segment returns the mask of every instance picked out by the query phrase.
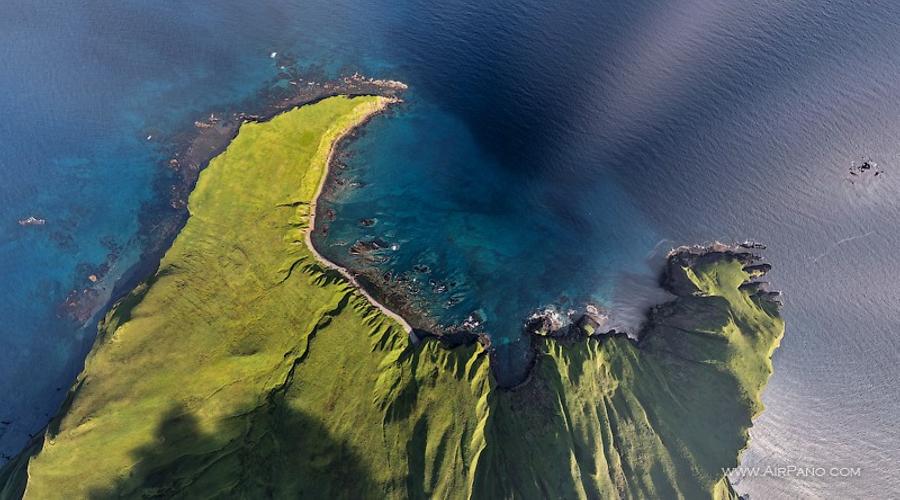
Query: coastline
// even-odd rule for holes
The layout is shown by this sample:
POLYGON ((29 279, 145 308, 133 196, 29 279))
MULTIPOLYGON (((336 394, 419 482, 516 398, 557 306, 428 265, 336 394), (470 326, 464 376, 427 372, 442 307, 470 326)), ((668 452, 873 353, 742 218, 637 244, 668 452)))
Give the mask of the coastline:
MULTIPOLYGON (((487 350, 491 351, 491 341, 489 336, 484 332, 466 324, 443 325, 434 320, 415 298, 391 281, 387 279, 375 268, 354 268, 345 266, 331 260, 316 248, 316 235, 325 233, 328 229, 327 224, 315 225, 319 219, 330 219, 328 203, 323 198, 329 196, 328 190, 338 186, 338 164, 346 141, 352 140, 359 132, 359 127, 354 127, 336 142, 330 154, 327 170, 311 205, 311 227, 306 237, 307 245, 328 267, 339 272, 355 286, 374 305, 401 324, 408 333, 412 342, 416 344, 427 339, 436 340, 449 349, 461 346, 469 346, 479 343, 487 350)), ((392 95, 390 105, 398 104, 404 101, 392 95)))
POLYGON ((256 97, 232 106, 232 111, 213 110, 194 121, 189 128, 176 132, 159 145, 167 158, 159 167, 154 189, 165 202, 159 199, 144 204, 140 209, 138 234, 141 256, 110 283, 107 277, 108 271, 114 269, 113 262, 108 262, 104 268, 88 286, 75 285, 58 306, 59 314, 76 324, 78 328, 90 328, 118 301, 158 270, 159 262, 187 221, 187 199, 194 188, 201 171, 233 141, 244 122, 264 123, 285 112, 337 96, 357 97, 374 95, 397 100, 407 88, 406 84, 395 80, 370 78, 356 73, 352 75, 317 82, 296 76, 290 80, 293 89, 288 94, 265 90, 272 86, 267 84, 256 97))
MULTIPOLYGON (((258 463, 265 469, 282 459, 249 432, 301 432, 312 423, 323 429, 312 436, 329 444, 328 432, 363 448, 366 462, 384 464, 385 444, 394 443, 416 463, 436 465, 442 473, 429 479, 449 493, 459 482, 457 472, 472 470, 466 480, 484 497, 519 491, 526 497, 539 493, 509 479, 522 476, 567 478, 598 494, 627 491, 633 496, 659 496, 676 476, 684 497, 735 495, 720 467, 736 462, 747 443, 750 421, 762 408, 758 396, 771 371, 770 357, 783 331, 783 323, 761 299, 770 297, 744 286, 765 274, 750 252, 722 247, 676 249, 670 255, 660 283, 679 291, 677 300, 660 305, 648 314, 651 333, 639 341, 585 329, 585 324, 554 326, 549 317, 538 317, 529 333, 537 361, 518 390, 501 390, 482 348, 448 349, 434 341, 411 347, 409 323, 376 301, 351 275, 320 255, 311 243, 316 204, 340 142, 398 100, 371 95, 368 107, 338 128, 318 125, 331 146, 306 148, 317 177, 276 183, 250 167, 260 163, 246 154, 221 155, 198 183, 191 198, 193 216, 160 267, 164 270, 115 306, 100 327, 101 334, 67 403, 35 447, 0 472, 0 488, 57 489, 60 471, 78 489, 92 483, 114 493, 156 487, 161 477, 173 491, 192 488, 195 481, 179 482, 181 477, 201 477, 208 472, 205 460, 185 464, 184 452, 208 446, 207 456, 260 453, 258 463), (582 456, 583 463, 609 472, 595 477, 567 466, 581 444, 619 457, 619 462, 595 464, 582 456), (424 454, 430 444, 457 441, 478 458, 472 463, 441 467, 443 457, 424 454), (593 433, 571 447, 553 436, 571 433, 572 425, 593 433), (627 415, 653 415, 659 421, 648 434, 627 415), (353 440, 367 424, 367 435, 396 432, 384 443, 353 440), (100 465, 88 471, 64 467, 75 457, 100 465), (548 459, 538 467, 525 459, 533 449, 543 449, 548 459), (270 294, 296 270, 310 276, 270 294), (686 443, 679 454, 658 444, 676 438, 686 443), (708 367, 709 358, 720 360, 734 379, 708 367), (647 480, 622 485, 615 480, 626 472, 647 480), (745 331, 727 327, 736 316, 753 327, 745 331), (143 444, 135 449, 109 445, 122 438, 143 444), (336 404, 352 418, 332 418, 336 404), (710 391, 709 398, 693 399, 699 387, 710 391), (352 286, 321 269, 336 269, 352 286), (441 392, 418 398, 422 386, 441 392), (252 307, 265 320, 239 313, 252 307), (435 431, 434 436, 419 430, 428 422, 435 431), (310 417, 286 413, 301 407, 310 417), (474 437, 465 433, 476 426, 482 430, 474 437), (685 484, 678 470, 691 471, 685 484), (698 474, 699 452, 706 464, 698 474), (723 340, 736 351, 721 351, 723 340), (175 406, 163 409, 160 396, 175 406), (146 349, 148 343, 166 346, 162 349, 146 349), (752 402, 733 395, 753 394, 752 402), (248 425, 228 425, 238 418, 248 425), (127 359, 132 369, 120 371, 127 359), (386 426, 388 420, 408 423, 386 426)), ((262 129, 298 119, 305 109, 266 125, 250 123, 235 145, 244 152, 267 142, 262 129)), ((268 169, 279 175, 278 165, 295 166, 296 152, 286 147, 268 169)), ((255 474, 214 459, 223 476, 239 478, 255 474)), ((326 467, 316 472, 346 488, 343 469, 326 467)), ((239 483, 252 491, 253 480, 239 483)), ((303 457, 301 448, 287 455, 303 457)), ((391 490, 400 498, 406 489, 391 490)))
POLYGON ((387 316, 394 320, 402 326, 413 342, 416 341, 411 324, 399 314, 389 308, 378 300, 358 282, 354 274, 349 270, 329 260, 316 249, 311 235, 316 231, 317 209, 318 201, 323 191, 334 163, 336 151, 340 149, 342 142, 352 137, 355 132, 373 118, 389 109, 389 107, 401 103, 402 99, 395 97, 384 97, 379 108, 368 115, 363 116, 349 127, 333 142, 328 154, 324 170, 315 193, 310 203, 309 227, 305 232, 305 244, 318 261, 330 269, 336 270, 345 278, 374 306, 387 316))
MULTIPOLYGON (((634 331, 625 331, 609 321, 609 317, 616 312, 589 302, 577 311, 570 311, 567 319, 560 321, 562 314, 553 306, 537 309, 532 316, 521 319, 522 339, 529 345, 525 348, 522 367, 508 372, 497 359, 501 356, 491 342, 490 333, 480 329, 477 320, 473 326, 467 324, 441 325, 433 321, 426 311, 421 311, 417 296, 392 282, 389 271, 383 275, 374 267, 356 269, 335 263, 316 249, 314 236, 317 228, 314 224, 306 236, 307 244, 319 258, 347 278, 374 305, 402 324, 415 343, 428 339, 435 339, 446 349, 481 344, 490 360, 491 374, 501 390, 516 391, 528 385, 533 378, 544 349, 545 341, 566 344, 583 340, 594 342, 620 337, 640 349, 662 316, 661 312, 677 308, 678 299, 690 296, 695 291, 689 283, 678 283, 679 265, 690 267, 698 261, 737 260, 748 269, 758 267, 741 289, 751 297, 773 303, 774 310, 781 310, 780 292, 769 291, 767 282, 758 281, 772 268, 769 264, 757 264, 763 259, 753 251, 766 249, 764 245, 750 241, 727 243, 717 241, 671 248, 657 271, 658 290, 668 294, 667 299, 648 303, 641 315, 641 321, 634 331)), ((315 220, 319 217, 330 217, 325 212, 318 214, 325 204, 318 204, 324 191, 333 179, 335 156, 340 150, 342 144, 336 143, 331 153, 327 171, 317 192, 312 210, 315 220)), ((342 140, 352 136, 355 129, 347 134, 342 140)))
MULTIPOLYGON (((167 134, 154 131, 154 144, 164 159, 157 165, 151 190, 156 194, 152 200, 143 202, 138 212, 139 229, 133 240, 135 260, 127 263, 119 257, 124 253, 121 247, 110 248, 105 262, 76 276, 60 297, 55 307, 56 320, 85 336, 85 346, 72 378, 59 382, 60 389, 46 395, 55 408, 40 420, 22 422, 11 417, 9 421, 25 427, 20 433, 28 435, 19 449, 30 448, 65 402, 62 396, 84 367, 85 356, 89 356, 96 338, 98 323, 125 297, 158 271, 162 259, 186 224, 189 216, 186 206, 188 197, 193 190, 200 174, 235 139, 242 124, 267 122, 285 112, 337 96, 360 97, 374 95, 396 100, 407 88, 406 84, 395 80, 371 78, 357 73, 332 79, 313 81, 313 74, 296 70, 290 77, 295 84, 285 89, 271 90, 282 75, 266 83, 256 95, 239 103, 199 113, 192 122, 167 134)), ((13 457, 0 455, 0 466, 13 457)), ((357 287, 364 293, 369 294, 363 287, 357 287)))
MULTIPOLYGON (((195 321, 195 335, 185 336, 170 328, 148 328, 146 340, 154 342, 168 335, 167 347, 182 341, 185 347, 171 349, 205 357, 214 352, 231 365, 231 369, 212 366, 200 367, 193 363, 181 365, 166 353, 160 360, 150 361, 156 349, 146 349, 137 332, 112 340, 121 321, 130 322, 132 310, 148 299, 146 291, 157 286, 184 302, 186 296, 166 278, 172 275, 173 259, 191 269, 191 255, 219 252, 219 258, 205 261, 202 271, 195 270, 193 277, 205 282, 218 275, 221 292, 236 292, 229 298, 242 305, 236 309, 245 311, 258 305, 251 295, 231 288, 222 276, 221 262, 233 258, 231 248, 214 238, 211 242, 202 228, 205 210, 233 223, 228 211, 255 208, 260 196, 269 196, 270 202, 263 209, 275 224, 259 225, 259 213, 242 220, 260 235, 243 242, 256 257, 252 260, 266 262, 272 287, 279 287, 300 266, 300 272, 324 277, 328 274, 313 248, 301 241, 300 231, 308 234, 308 207, 318 190, 337 141, 397 100, 378 95, 328 98, 314 105, 291 108, 266 123, 253 122, 241 127, 244 147, 261 131, 274 126, 291 133, 310 128, 332 143, 328 150, 317 140, 298 135, 302 149, 283 149, 281 161, 260 165, 277 173, 292 172, 294 181, 281 182, 277 194, 268 179, 253 176, 253 169, 235 167, 224 155, 218 155, 200 177, 191 196, 192 215, 158 264, 159 270, 110 307, 82 370, 53 419, 9 462, 0 468, 0 498, 17 498, 36 482, 31 460, 42 461, 57 453, 57 444, 85 430, 105 443, 111 433, 128 433, 143 426, 152 443, 152 415, 166 416, 167 405, 195 405, 198 393, 232 398, 240 404, 251 404, 243 399, 247 387, 277 393, 278 386, 268 387, 269 378, 290 380, 295 365, 305 358, 310 342, 333 320, 338 323, 355 320, 353 325, 384 329, 404 337, 404 332, 355 287, 338 280, 322 283, 296 279, 297 286, 283 287, 281 294, 293 294, 294 300, 269 302, 270 307, 290 306, 270 316, 282 323, 277 335, 261 336, 259 345, 255 336, 240 347, 221 342, 221 328, 209 328, 201 307, 182 316, 181 328, 195 321), (119 340, 142 343, 133 347, 136 356, 151 364, 125 371, 120 378, 111 374, 120 371, 118 357, 119 340), (147 398, 148 406, 141 411, 113 396, 123 390, 134 398, 154 393, 166 395, 166 404, 147 398), (266 376, 246 377, 246 360, 255 359, 264 354, 268 362, 255 362, 252 367, 266 376), (130 382, 118 388, 122 378, 154 379, 157 384, 151 388, 130 382), (209 188, 210 177, 216 178, 217 186, 234 187, 234 191, 219 197, 216 188, 209 188), (349 113, 359 113, 338 126, 318 113, 341 118, 349 113), (246 176, 242 181, 220 172, 227 167, 246 176), (104 417, 117 424, 97 427, 87 421, 104 421, 104 417), (259 242, 265 240, 282 242, 283 249, 259 242), (179 383, 168 385, 174 372, 179 374, 179 383), (259 195, 245 193, 252 182, 259 195), (205 386, 202 390, 191 389, 192 382, 205 386), (340 314, 349 302, 352 313, 340 314), (200 349, 205 333, 210 343, 200 349), (82 410, 86 418, 71 417, 82 410), (280 204, 299 197, 299 203, 280 204), (121 414, 115 407, 130 415, 119 420, 121 414), (221 378, 229 381, 223 385, 215 382, 221 378), (377 316, 372 327, 371 315, 377 316)), ((115 452, 127 461, 128 447, 113 447, 115 452)), ((164 314, 177 314, 178 307, 164 307, 164 314)), ((220 310, 212 316, 227 323, 226 315, 220 310)), ((234 234, 224 240, 237 244, 240 238, 234 234)), ((83 473, 75 482, 83 488, 83 473)), ((193 289, 203 295, 202 285, 193 289)), ((238 259, 248 255, 238 250, 238 259)), ((224 301, 221 293, 214 297, 224 301)))

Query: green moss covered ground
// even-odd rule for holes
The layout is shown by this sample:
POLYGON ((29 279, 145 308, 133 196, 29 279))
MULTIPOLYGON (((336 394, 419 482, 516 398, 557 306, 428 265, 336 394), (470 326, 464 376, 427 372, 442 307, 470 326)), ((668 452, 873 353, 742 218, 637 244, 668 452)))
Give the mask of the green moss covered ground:
POLYGON ((318 263, 306 244, 310 205, 325 172, 328 153, 338 137, 387 103, 382 97, 343 98, 337 97, 285 113, 266 123, 246 123, 233 143, 202 174, 189 202, 191 217, 162 262, 158 273, 117 305, 100 325, 100 336, 67 403, 40 442, 0 471, 0 498, 68 498, 148 497, 341 498, 732 497, 720 468, 735 466, 771 368, 770 357, 784 329, 775 309, 737 287, 749 278, 740 262, 725 255, 679 270, 695 290, 658 310, 640 347, 623 337, 542 340, 535 372, 529 383, 514 391, 497 390, 489 371, 488 357, 480 345, 447 350, 434 341, 412 346, 403 328, 375 308, 339 274, 318 263))

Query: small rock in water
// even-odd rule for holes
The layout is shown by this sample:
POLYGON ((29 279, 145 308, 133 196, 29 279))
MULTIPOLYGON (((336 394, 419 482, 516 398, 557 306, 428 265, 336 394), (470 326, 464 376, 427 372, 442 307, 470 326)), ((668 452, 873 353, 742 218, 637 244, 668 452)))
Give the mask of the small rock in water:
POLYGON ((478 312, 473 312, 462 322, 462 327, 469 330, 474 330, 481 326, 483 322, 483 320, 478 312))
POLYGON ((564 325, 564 319, 555 308, 551 306, 534 312, 525 322, 524 328, 530 334, 542 336, 559 336, 564 325))
POLYGON ((739 247, 747 249, 751 249, 766 250, 766 245, 750 240, 746 240, 738 244, 739 247))
POLYGON ((29 216, 29 217, 18 220, 18 224, 22 226, 42 225, 46 224, 46 220, 44 219, 33 216, 29 216))
MULTIPOLYGON (((349 249, 351 255, 360 255, 369 254, 388 247, 388 243, 380 238, 376 238, 372 240, 357 240, 349 249)), ((394 249, 395 245, 391 245, 391 249, 394 249)))
POLYGON ((432 293, 441 294, 445 293, 448 289, 447 285, 443 283, 433 280, 429 280, 429 284, 431 287, 432 293))
MULTIPOLYGON (((850 177, 858 178, 871 174, 873 178, 876 177, 883 173, 883 169, 879 169, 878 164, 870 159, 863 159, 863 162, 851 164, 849 171, 850 177)), ((849 182, 854 183, 853 179, 851 178, 849 182)))

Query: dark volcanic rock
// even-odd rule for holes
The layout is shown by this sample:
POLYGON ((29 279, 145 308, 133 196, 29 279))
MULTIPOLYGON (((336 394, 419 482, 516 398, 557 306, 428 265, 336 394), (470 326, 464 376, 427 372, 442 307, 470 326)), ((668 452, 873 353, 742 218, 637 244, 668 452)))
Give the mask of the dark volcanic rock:
POLYGON ((575 324, 578 330, 584 335, 589 336, 599 333, 598 331, 601 326, 601 322, 595 317, 588 314, 583 314, 575 324))
POLYGON ((772 266, 767 263, 761 263, 757 264, 749 265, 743 268, 745 272, 746 272, 755 278, 763 276, 771 270, 772 266))
POLYGON ((749 241, 744 241, 737 246, 745 249, 766 250, 766 245, 757 242, 749 241))
POLYGON ((470 331, 464 330, 444 333, 437 337, 443 346, 450 348, 472 345, 480 340, 480 335, 470 331))
POLYGON ((388 248, 389 244, 385 241, 379 238, 366 241, 362 240, 357 241, 351 246, 349 251, 351 255, 363 255, 370 254, 376 251, 388 248))
POLYGON ((523 327, 525 332, 529 335, 546 336, 562 336, 569 332, 564 331, 562 321, 560 316, 555 310, 548 308, 534 313, 527 319, 523 327))
POLYGON ((765 282, 757 282, 748 282, 744 283, 739 286, 739 290, 743 291, 751 295, 752 295, 764 290, 765 282))
POLYGON ((871 176, 872 177, 876 177, 885 172, 881 169, 880 169, 877 163, 869 159, 866 159, 859 163, 852 163, 849 169, 850 182, 854 184, 854 178, 859 179, 871 176))

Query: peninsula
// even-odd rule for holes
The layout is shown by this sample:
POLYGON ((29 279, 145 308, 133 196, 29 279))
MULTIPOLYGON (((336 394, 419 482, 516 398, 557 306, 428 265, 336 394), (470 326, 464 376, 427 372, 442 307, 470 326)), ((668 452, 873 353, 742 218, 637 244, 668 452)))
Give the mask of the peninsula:
POLYGON ((759 396, 772 370, 770 359, 784 331, 776 300, 752 280, 762 272, 749 253, 721 249, 681 250, 670 255, 663 284, 678 297, 653 309, 638 343, 621 335, 535 336, 536 360, 528 381, 513 390, 500 389, 491 374, 489 349, 478 342, 447 348, 433 338, 413 344, 405 326, 382 310, 343 273, 319 259, 308 240, 315 199, 328 168, 331 152, 340 139, 393 102, 381 96, 338 97, 284 111, 266 122, 243 122, 235 138, 202 172, 188 200, 189 219, 161 260, 158 271, 115 305, 100 324, 96 343, 58 416, 32 446, 0 470, 0 499, 15 498, 126 498, 169 497, 474 498, 736 498, 721 468, 736 466, 753 419, 762 409, 759 396))

